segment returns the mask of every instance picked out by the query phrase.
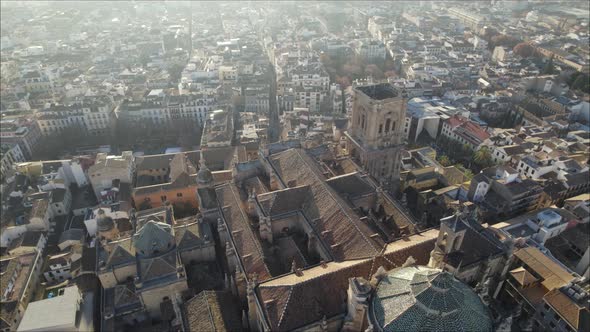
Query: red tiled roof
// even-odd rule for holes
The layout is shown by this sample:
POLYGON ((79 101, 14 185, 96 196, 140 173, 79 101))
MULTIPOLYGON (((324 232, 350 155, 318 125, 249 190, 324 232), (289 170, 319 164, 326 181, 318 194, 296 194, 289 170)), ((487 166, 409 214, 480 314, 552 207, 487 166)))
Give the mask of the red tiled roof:
POLYGON ((446 120, 447 124, 453 128, 455 128, 460 125, 469 120, 467 118, 455 114, 446 120))
POLYGON ((484 128, 473 122, 469 121, 467 121, 461 125, 465 130, 466 131, 470 133, 477 138, 482 141, 490 137, 489 133, 486 132, 484 128))
POLYGON ((309 186, 310 194, 303 205, 302 213, 313 223, 312 227, 323 237, 322 241, 329 247, 334 260, 338 261, 371 257, 378 253, 384 244, 379 237, 370 237, 374 233, 366 224, 362 223, 354 211, 344 202, 340 199, 338 195, 324 180, 321 172, 307 154, 298 149, 290 149, 271 156, 270 161, 285 184, 292 183, 297 186, 309 186))
POLYGON ((228 182, 216 189, 219 205, 222 210, 223 216, 234 243, 237 251, 237 255, 241 261, 247 276, 254 274, 257 275, 258 280, 262 281, 271 277, 270 273, 264 261, 263 251, 258 240, 250 227, 248 219, 245 213, 241 208, 241 203, 238 190, 233 183, 228 182))

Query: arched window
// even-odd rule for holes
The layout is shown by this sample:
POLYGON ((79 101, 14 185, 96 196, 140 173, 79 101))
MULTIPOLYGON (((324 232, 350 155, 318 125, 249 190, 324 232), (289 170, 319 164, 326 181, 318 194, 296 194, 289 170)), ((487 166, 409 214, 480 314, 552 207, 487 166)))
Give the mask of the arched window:
POLYGON ((388 119, 386 120, 385 129, 385 133, 388 133, 390 129, 391 121, 392 120, 388 119))
POLYGON ((366 122, 365 115, 362 115, 362 127, 363 129, 367 128, 365 126, 366 122))

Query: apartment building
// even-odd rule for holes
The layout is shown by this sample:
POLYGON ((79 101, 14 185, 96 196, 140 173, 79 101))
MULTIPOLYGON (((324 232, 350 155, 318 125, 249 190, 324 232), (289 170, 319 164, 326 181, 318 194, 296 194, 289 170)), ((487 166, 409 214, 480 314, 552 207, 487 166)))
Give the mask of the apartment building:
POLYGON ((20 147, 18 144, 6 144, 2 143, 0 147, 0 178, 4 179, 6 172, 12 169, 14 164, 21 162, 26 161, 20 147))
POLYGON ((38 113, 37 122, 41 131, 42 135, 47 136, 53 135, 61 132, 65 129, 77 126, 86 133, 93 135, 111 135, 114 128, 115 120, 115 104, 109 97, 91 98, 80 100, 68 105, 52 105, 38 113))
POLYGON ((181 121, 192 120, 202 124, 208 113, 213 110, 217 103, 215 96, 211 94, 186 94, 177 96, 168 94, 161 89, 151 90, 141 101, 134 101, 126 100, 122 102, 118 109, 118 116, 120 120, 129 123, 133 123, 139 121, 149 121, 155 124, 166 125, 172 125, 174 121, 181 121))
POLYGON ((36 151, 41 137, 41 132, 37 122, 32 119, 21 119, 17 120, 4 120, 0 121, 0 138, 3 143, 14 143, 18 144, 26 160, 27 159, 31 159, 33 155, 36 151))

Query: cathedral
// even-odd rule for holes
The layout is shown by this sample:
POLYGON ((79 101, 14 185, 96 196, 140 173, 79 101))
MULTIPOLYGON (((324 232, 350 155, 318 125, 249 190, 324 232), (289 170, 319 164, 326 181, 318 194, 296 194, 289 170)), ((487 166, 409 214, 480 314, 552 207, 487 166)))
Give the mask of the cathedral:
POLYGON ((173 307, 179 305, 188 288, 186 265, 191 263, 215 261, 215 244, 210 227, 198 216, 176 220, 173 215, 172 205, 168 204, 166 206, 137 212, 131 211, 130 216, 132 230, 122 233, 117 231, 117 226, 114 221, 103 213, 99 213, 97 221, 99 236, 96 241, 97 255, 97 274, 104 289, 104 302, 101 309, 104 327, 108 330, 117 330, 121 324, 134 325, 140 322, 163 319, 166 314, 161 303, 170 303, 173 307))

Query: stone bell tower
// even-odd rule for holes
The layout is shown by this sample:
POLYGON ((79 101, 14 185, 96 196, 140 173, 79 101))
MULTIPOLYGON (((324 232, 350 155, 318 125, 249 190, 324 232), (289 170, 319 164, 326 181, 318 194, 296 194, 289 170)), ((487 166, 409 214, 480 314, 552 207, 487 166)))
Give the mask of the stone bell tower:
POLYGON ((357 160, 370 175, 389 189, 395 191, 399 188, 400 157, 403 144, 403 133, 407 104, 407 97, 405 91, 398 90, 388 83, 380 83, 371 85, 356 87, 354 91, 353 110, 347 134, 347 148, 352 158, 357 160))

